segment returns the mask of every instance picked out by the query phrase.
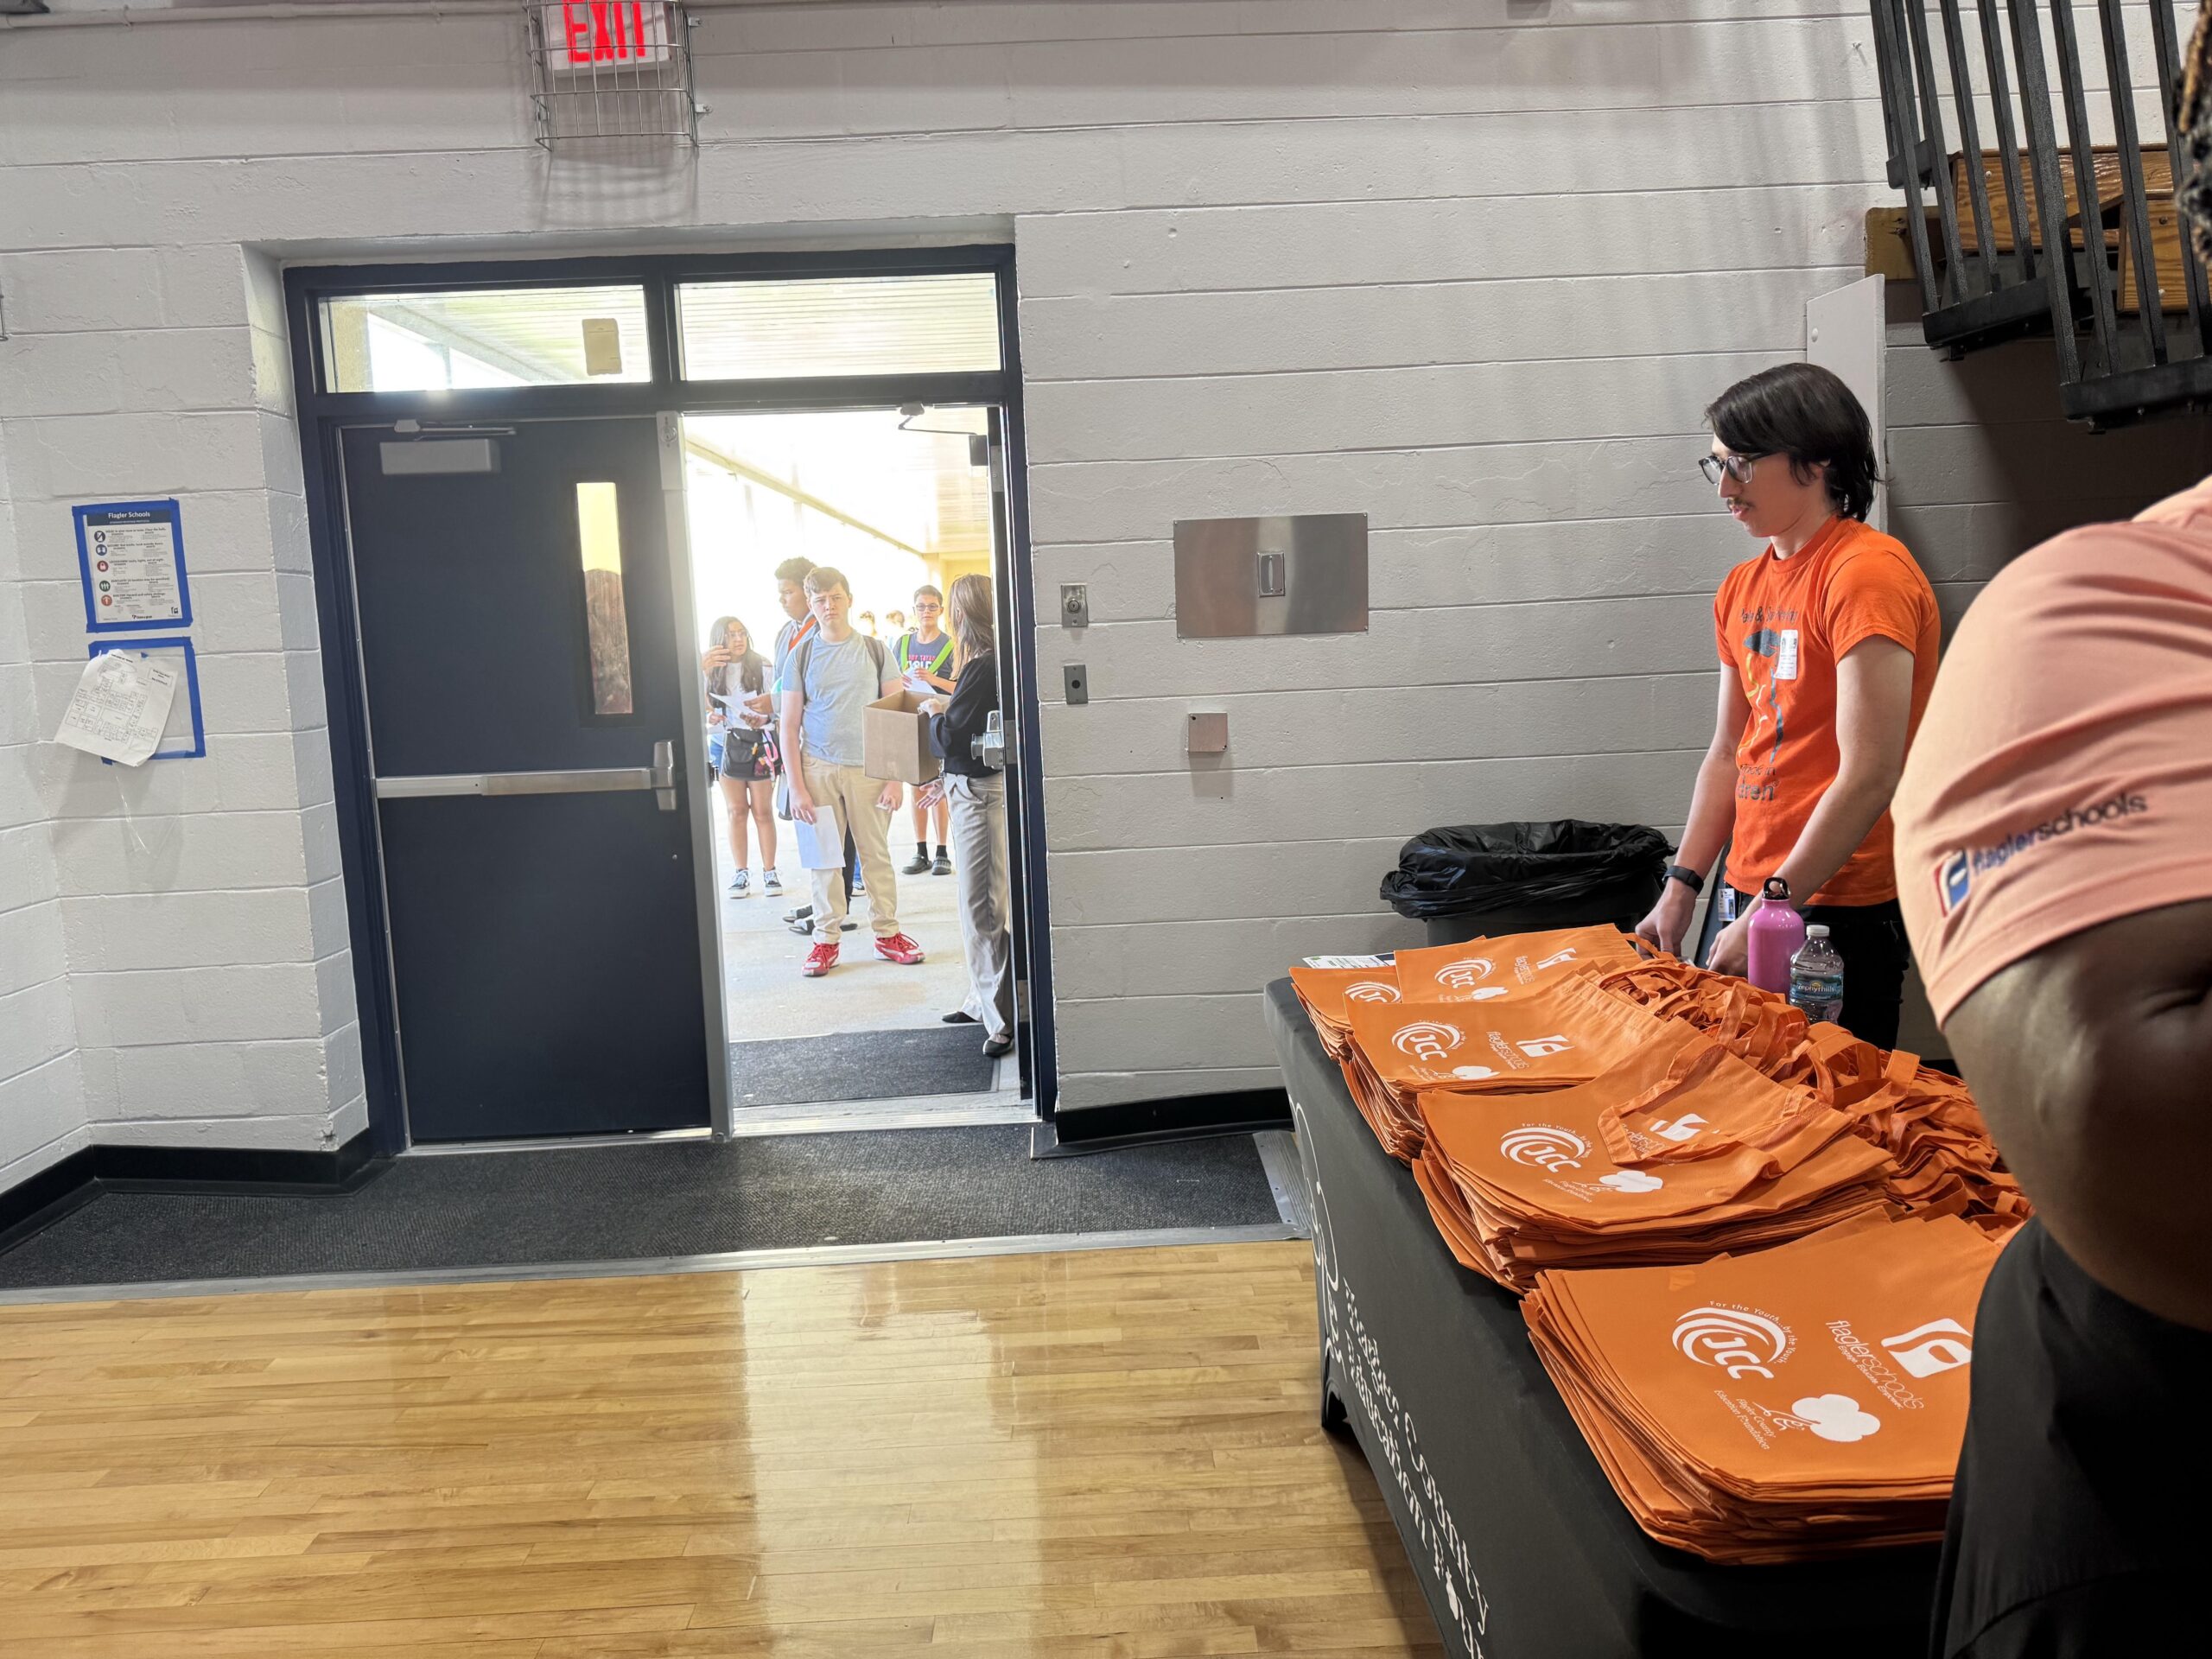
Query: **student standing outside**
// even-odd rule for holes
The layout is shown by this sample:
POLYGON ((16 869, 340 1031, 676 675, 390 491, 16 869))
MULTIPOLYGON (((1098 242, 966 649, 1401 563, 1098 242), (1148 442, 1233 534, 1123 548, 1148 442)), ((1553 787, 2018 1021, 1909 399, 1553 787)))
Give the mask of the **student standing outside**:
MULTIPOLYGON (((898 637, 893 654, 900 674, 909 685, 925 693, 952 693, 955 638, 943 629, 944 596, 935 586, 925 584, 913 595, 915 627, 898 637)), ((948 806, 940 794, 934 810, 937 833, 935 855, 932 860, 928 835, 932 809, 924 804, 921 791, 913 791, 912 809, 918 848, 913 860, 901 869, 901 874, 950 874, 952 868, 947 849, 948 806)))
POLYGON ((1898 906, 1889 804, 1936 673, 1941 623, 1931 588, 1904 544, 1865 524, 1878 475, 1867 415, 1847 385, 1828 370, 1793 362, 1732 385, 1707 411, 1714 443, 1699 463, 1735 520, 1768 545, 1723 580, 1713 613, 1720 666, 1715 734, 1698 774, 1680 852, 1656 905, 1636 931, 1664 950, 1678 951, 1707 873, 1727 844, 1726 887, 1714 896, 1734 917, 1714 939, 1707 966, 1738 976, 1745 972, 1749 917, 1769 878, 1781 877, 1809 922, 1827 925, 1847 968, 1842 1025, 1882 1048, 1895 1045, 1907 950, 1898 906))
POLYGON ((984 1054, 998 1058, 1012 1049, 1014 1003, 1010 929, 1009 868, 1004 775, 974 758, 972 744, 999 706, 993 596, 988 578, 969 574, 952 583, 951 626, 959 645, 958 672, 951 696, 926 699, 923 709, 932 715, 933 734, 943 753, 941 778, 922 790, 920 798, 949 800, 957 861, 963 944, 971 986, 962 1008, 944 1016, 948 1023, 982 1023, 985 1031, 984 1054))
MULTIPOLYGON (((802 641, 812 636, 817 626, 804 585, 807 576, 816 567, 811 560, 797 556, 780 563, 774 571, 779 602, 788 619, 776 635, 772 661, 771 690, 772 730, 781 742, 780 696, 785 668, 792 650, 802 641)), ((789 912, 784 918, 792 931, 806 937, 812 932, 814 909, 809 902, 789 912)), ((849 837, 844 850, 846 874, 843 882, 848 905, 851 895, 850 872, 855 868, 854 849, 849 837)), ((779 748, 774 765, 777 773, 788 777, 789 771, 779 748)), ((779 881, 773 890, 782 891, 779 881)))
MULTIPOLYGON (((887 847, 888 815, 900 804, 902 785, 870 780, 863 771, 863 711, 870 702, 897 691, 899 679, 883 645, 850 626, 850 590, 842 572, 824 565, 810 571, 804 582, 817 630, 793 648, 783 675, 781 724, 794 820, 815 827, 817 836, 832 824, 837 844, 849 834, 864 871, 876 952, 886 960, 910 965, 924 960, 923 950, 898 928, 896 878, 887 847)), ((840 868, 812 870, 814 918, 821 935, 802 969, 806 977, 821 977, 836 964, 848 901, 840 868)))
POLYGON ((736 868, 729 892, 739 898, 749 895, 747 823, 756 830, 761 855, 762 893, 778 896, 782 891, 776 867, 777 837, 772 805, 773 772, 768 754, 770 663, 753 648, 748 630, 738 617, 716 618, 702 661, 712 721, 723 734, 720 779, 727 809, 729 841, 736 868))

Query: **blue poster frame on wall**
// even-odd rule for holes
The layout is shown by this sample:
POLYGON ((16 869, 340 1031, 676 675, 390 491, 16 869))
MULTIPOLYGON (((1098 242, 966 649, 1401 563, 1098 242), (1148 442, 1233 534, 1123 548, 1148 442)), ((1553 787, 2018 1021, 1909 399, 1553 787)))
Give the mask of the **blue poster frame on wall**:
POLYGON ((175 498, 79 505, 72 506, 87 632, 146 632, 191 626, 194 620, 188 579, 180 504, 175 498), (98 615, 88 529, 93 518, 122 516, 141 521, 165 521, 170 525, 181 614, 174 618, 135 621, 101 621, 98 615))
POLYGON ((191 717, 191 747, 158 749, 148 759, 204 758, 207 752, 194 645, 189 638, 180 636, 157 638, 110 639, 92 641, 87 647, 88 660, 118 650, 144 652, 157 649, 180 648, 183 654, 185 686, 191 717))

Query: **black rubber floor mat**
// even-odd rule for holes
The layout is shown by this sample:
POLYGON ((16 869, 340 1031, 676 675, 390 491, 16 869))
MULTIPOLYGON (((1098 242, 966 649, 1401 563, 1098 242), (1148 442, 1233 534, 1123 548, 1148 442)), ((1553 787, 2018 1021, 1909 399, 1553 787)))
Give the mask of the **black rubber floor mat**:
POLYGON ((733 1102, 738 1107, 986 1092, 991 1088, 995 1062, 981 1052, 983 1039, 979 1026, 938 1027, 731 1044, 733 1102))
POLYGON ((106 1192, 0 1256, 0 1288, 641 1259, 767 1249, 1274 1223, 1279 1217, 1268 1179, 1249 1135, 1140 1147, 1092 1156, 1032 1160, 1025 1126, 842 1133, 401 1158, 351 1194, 254 1197, 106 1192))

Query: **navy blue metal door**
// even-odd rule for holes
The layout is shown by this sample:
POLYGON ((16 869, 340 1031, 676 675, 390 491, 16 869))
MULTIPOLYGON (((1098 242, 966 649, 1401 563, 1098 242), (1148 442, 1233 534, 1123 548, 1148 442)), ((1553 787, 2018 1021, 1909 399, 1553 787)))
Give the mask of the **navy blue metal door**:
POLYGON ((398 435, 388 425, 344 432, 343 462, 406 1108, 412 1140, 443 1142, 704 1126, 709 1112, 699 926, 685 791, 686 731, 656 423, 643 417, 534 422, 477 433, 398 435))

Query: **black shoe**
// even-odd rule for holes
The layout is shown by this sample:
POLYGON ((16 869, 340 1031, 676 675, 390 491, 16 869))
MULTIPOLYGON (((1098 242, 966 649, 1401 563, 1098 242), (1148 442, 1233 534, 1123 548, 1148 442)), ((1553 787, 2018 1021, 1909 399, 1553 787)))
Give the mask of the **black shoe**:
POLYGON ((942 1022, 950 1025, 973 1024, 977 1023, 976 1018, 963 1010, 956 1010, 941 1016, 942 1022))
POLYGON ((918 849, 914 857, 900 869, 900 874, 917 875, 927 873, 932 868, 931 860, 926 849, 918 849))
POLYGON ((810 937, 813 932, 813 924, 810 917, 805 917, 799 919, 787 922, 788 930, 801 937, 810 937))
POLYGON ((931 873, 937 876, 944 876, 952 874, 953 867, 946 851, 939 849, 931 867, 931 873))
POLYGON ((1011 1052, 1014 1046, 1014 1039, 1010 1033, 987 1039, 982 1051, 986 1057, 995 1058, 1002 1057, 1011 1052))
POLYGON ((785 913, 782 918, 786 924, 790 924, 810 920, 812 914, 811 904, 798 906, 785 913))

